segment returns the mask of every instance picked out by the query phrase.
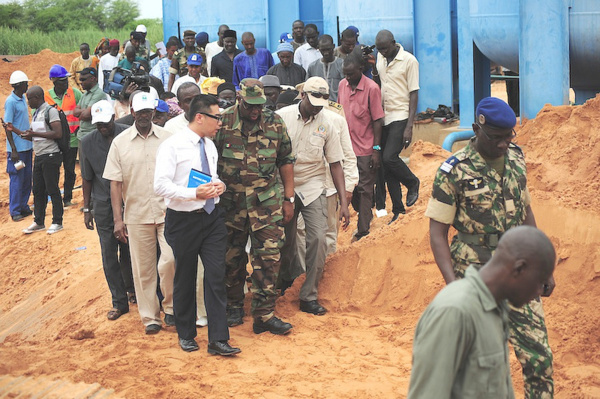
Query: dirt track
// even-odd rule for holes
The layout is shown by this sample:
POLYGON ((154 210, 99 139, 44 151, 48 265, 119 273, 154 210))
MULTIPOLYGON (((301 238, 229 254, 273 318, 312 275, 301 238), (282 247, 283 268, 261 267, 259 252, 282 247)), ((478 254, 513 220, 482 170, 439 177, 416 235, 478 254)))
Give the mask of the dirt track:
MULTIPOLYGON (((242 348, 242 355, 230 360, 206 354, 206 329, 199 329, 198 341, 202 351, 189 354, 179 350, 174 329, 168 329, 155 336, 145 336, 136 308, 115 322, 105 320, 111 300, 102 270, 97 233, 84 228, 82 214, 74 207, 65 212, 64 231, 56 235, 36 234, 24 237, 20 232, 32 219, 13 224, 8 215, 8 175, 0 173, 0 236, 3 244, 0 253, 0 374, 56 378, 75 382, 98 383, 124 397, 221 397, 378 398, 405 397, 410 375, 411 349, 414 326, 425 306, 443 285, 429 248, 428 221, 423 215, 436 168, 449 154, 433 144, 416 142, 411 157, 411 167, 421 180, 421 199, 393 226, 385 225, 390 217, 375 220, 371 235, 350 247, 350 231, 340 234, 338 253, 329 258, 320 291, 324 305, 331 310, 325 317, 315 317, 298 312, 298 281, 278 302, 278 313, 295 326, 291 336, 253 335, 249 316, 244 325, 231 329, 232 342, 242 348)), ((600 398, 600 327, 597 308, 600 301, 600 208, 598 167, 600 163, 600 97, 583 106, 547 108, 521 128, 516 142, 523 146, 528 161, 530 189, 538 225, 551 237, 560 259, 555 275, 558 284, 553 296, 544 302, 551 343, 555 356, 556 398, 600 398)), ((46 71, 56 62, 53 57, 69 60, 74 56, 46 52, 37 75, 24 67, 34 68, 28 56, 8 68, 0 64, 0 102, 10 93, 5 86, 11 71, 22 67, 36 83, 47 87, 46 71)), ((515 389, 522 396, 520 366, 511 359, 515 389)), ((81 191, 75 191, 75 200, 81 203, 81 191)), ((352 227, 357 221, 352 213, 352 227)))

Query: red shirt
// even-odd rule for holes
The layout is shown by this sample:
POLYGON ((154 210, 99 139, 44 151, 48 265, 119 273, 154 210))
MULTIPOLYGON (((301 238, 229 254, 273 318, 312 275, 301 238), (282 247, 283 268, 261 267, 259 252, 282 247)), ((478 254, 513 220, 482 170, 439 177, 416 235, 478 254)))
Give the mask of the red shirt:
POLYGON ((354 151, 357 156, 368 156, 372 154, 373 150, 373 122, 384 117, 384 112, 382 104, 381 91, 378 85, 372 80, 364 76, 362 76, 355 90, 352 89, 346 78, 339 83, 338 102, 343 106, 350 132, 350 135, 354 151))

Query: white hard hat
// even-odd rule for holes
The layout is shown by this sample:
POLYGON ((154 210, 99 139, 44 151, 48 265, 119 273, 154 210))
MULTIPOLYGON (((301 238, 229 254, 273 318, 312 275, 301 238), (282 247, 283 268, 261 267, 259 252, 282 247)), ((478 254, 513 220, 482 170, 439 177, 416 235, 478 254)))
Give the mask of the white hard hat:
POLYGON ((147 33, 147 29, 145 25, 141 24, 137 26, 135 30, 137 32, 143 33, 147 33))
POLYGON ((23 82, 27 82, 31 81, 23 71, 17 70, 12 73, 9 80, 9 84, 14 85, 23 82))

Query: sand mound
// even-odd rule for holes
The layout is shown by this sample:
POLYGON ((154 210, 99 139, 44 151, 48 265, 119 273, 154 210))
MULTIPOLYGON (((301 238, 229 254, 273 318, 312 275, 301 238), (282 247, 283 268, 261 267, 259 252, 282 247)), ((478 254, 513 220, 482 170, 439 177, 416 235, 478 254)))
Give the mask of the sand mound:
POLYGON ((68 54, 56 53, 48 49, 44 49, 40 53, 24 56, 13 62, 6 62, 0 61, 0 106, 3 110, 5 100, 12 90, 12 88, 9 83, 9 79, 12 72, 19 70, 23 71, 31 81, 29 86, 39 85, 46 89, 52 88, 52 84, 48 76, 50 68, 55 64, 59 64, 69 70, 73 59, 79 56, 79 51, 68 54))
MULTIPOLYGON (((0 175, 0 272, 3 289, 0 293, 0 375, 43 377, 91 384, 98 383, 124 397, 217 397, 378 398, 405 397, 409 381, 413 330, 422 310, 444 284, 429 249, 428 220, 423 216, 436 170, 449 153, 432 143, 415 142, 409 165, 421 180, 421 199, 393 226, 386 225, 392 215, 374 220, 371 235, 350 246, 350 236, 357 219, 353 212, 351 228, 339 236, 339 251, 328 259, 319 295, 331 312, 320 318, 298 312, 298 292, 302 277, 278 302, 278 314, 294 325, 294 332, 286 337, 253 334, 249 316, 243 325, 231 329, 232 344, 241 346, 243 353, 233 360, 206 355, 206 329, 198 329, 199 352, 188 354, 178 349, 176 335, 172 327, 155 336, 145 336, 136 307, 115 322, 106 321, 106 313, 110 308, 110 298, 102 270, 97 233, 84 228, 82 214, 74 207, 65 211, 64 231, 53 236, 40 233, 24 237, 20 232, 32 219, 13 224, 7 213, 7 174, 0 175)), ((555 356, 556 398, 600 398, 600 328, 597 305, 600 301, 600 219, 597 169, 600 154, 598 124, 600 101, 597 97, 580 107, 547 107, 520 129, 517 142, 523 147, 528 162, 530 187, 538 225, 551 237, 559 256, 554 295, 544 301, 551 345, 555 356)), ((45 51, 38 55, 25 57, 17 63, 0 66, 0 81, 6 81, 17 65, 31 65, 31 70, 19 66, 35 80, 45 81, 48 68, 56 62, 66 66, 76 54, 61 55, 45 51)), ((520 368, 512 358, 513 375, 516 391, 522 396, 520 368)), ((82 204, 81 191, 75 191, 75 200, 82 204)), ((10 90, 0 85, 0 94, 8 95, 10 90)))

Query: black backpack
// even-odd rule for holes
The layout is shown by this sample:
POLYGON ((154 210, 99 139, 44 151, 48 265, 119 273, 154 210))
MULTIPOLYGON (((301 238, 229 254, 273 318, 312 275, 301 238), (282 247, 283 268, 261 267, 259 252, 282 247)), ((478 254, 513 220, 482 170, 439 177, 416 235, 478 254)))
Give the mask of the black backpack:
MULTIPOLYGON (((61 124, 62 132, 61 138, 55 140, 58 145, 59 149, 61 153, 66 154, 70 149, 70 127, 67 120, 66 114, 62 110, 58 108, 56 104, 50 105, 50 106, 55 108, 58 111, 61 124)), ((49 115, 50 109, 49 107, 45 113, 45 121, 47 126, 50 126, 50 119, 49 115)))

